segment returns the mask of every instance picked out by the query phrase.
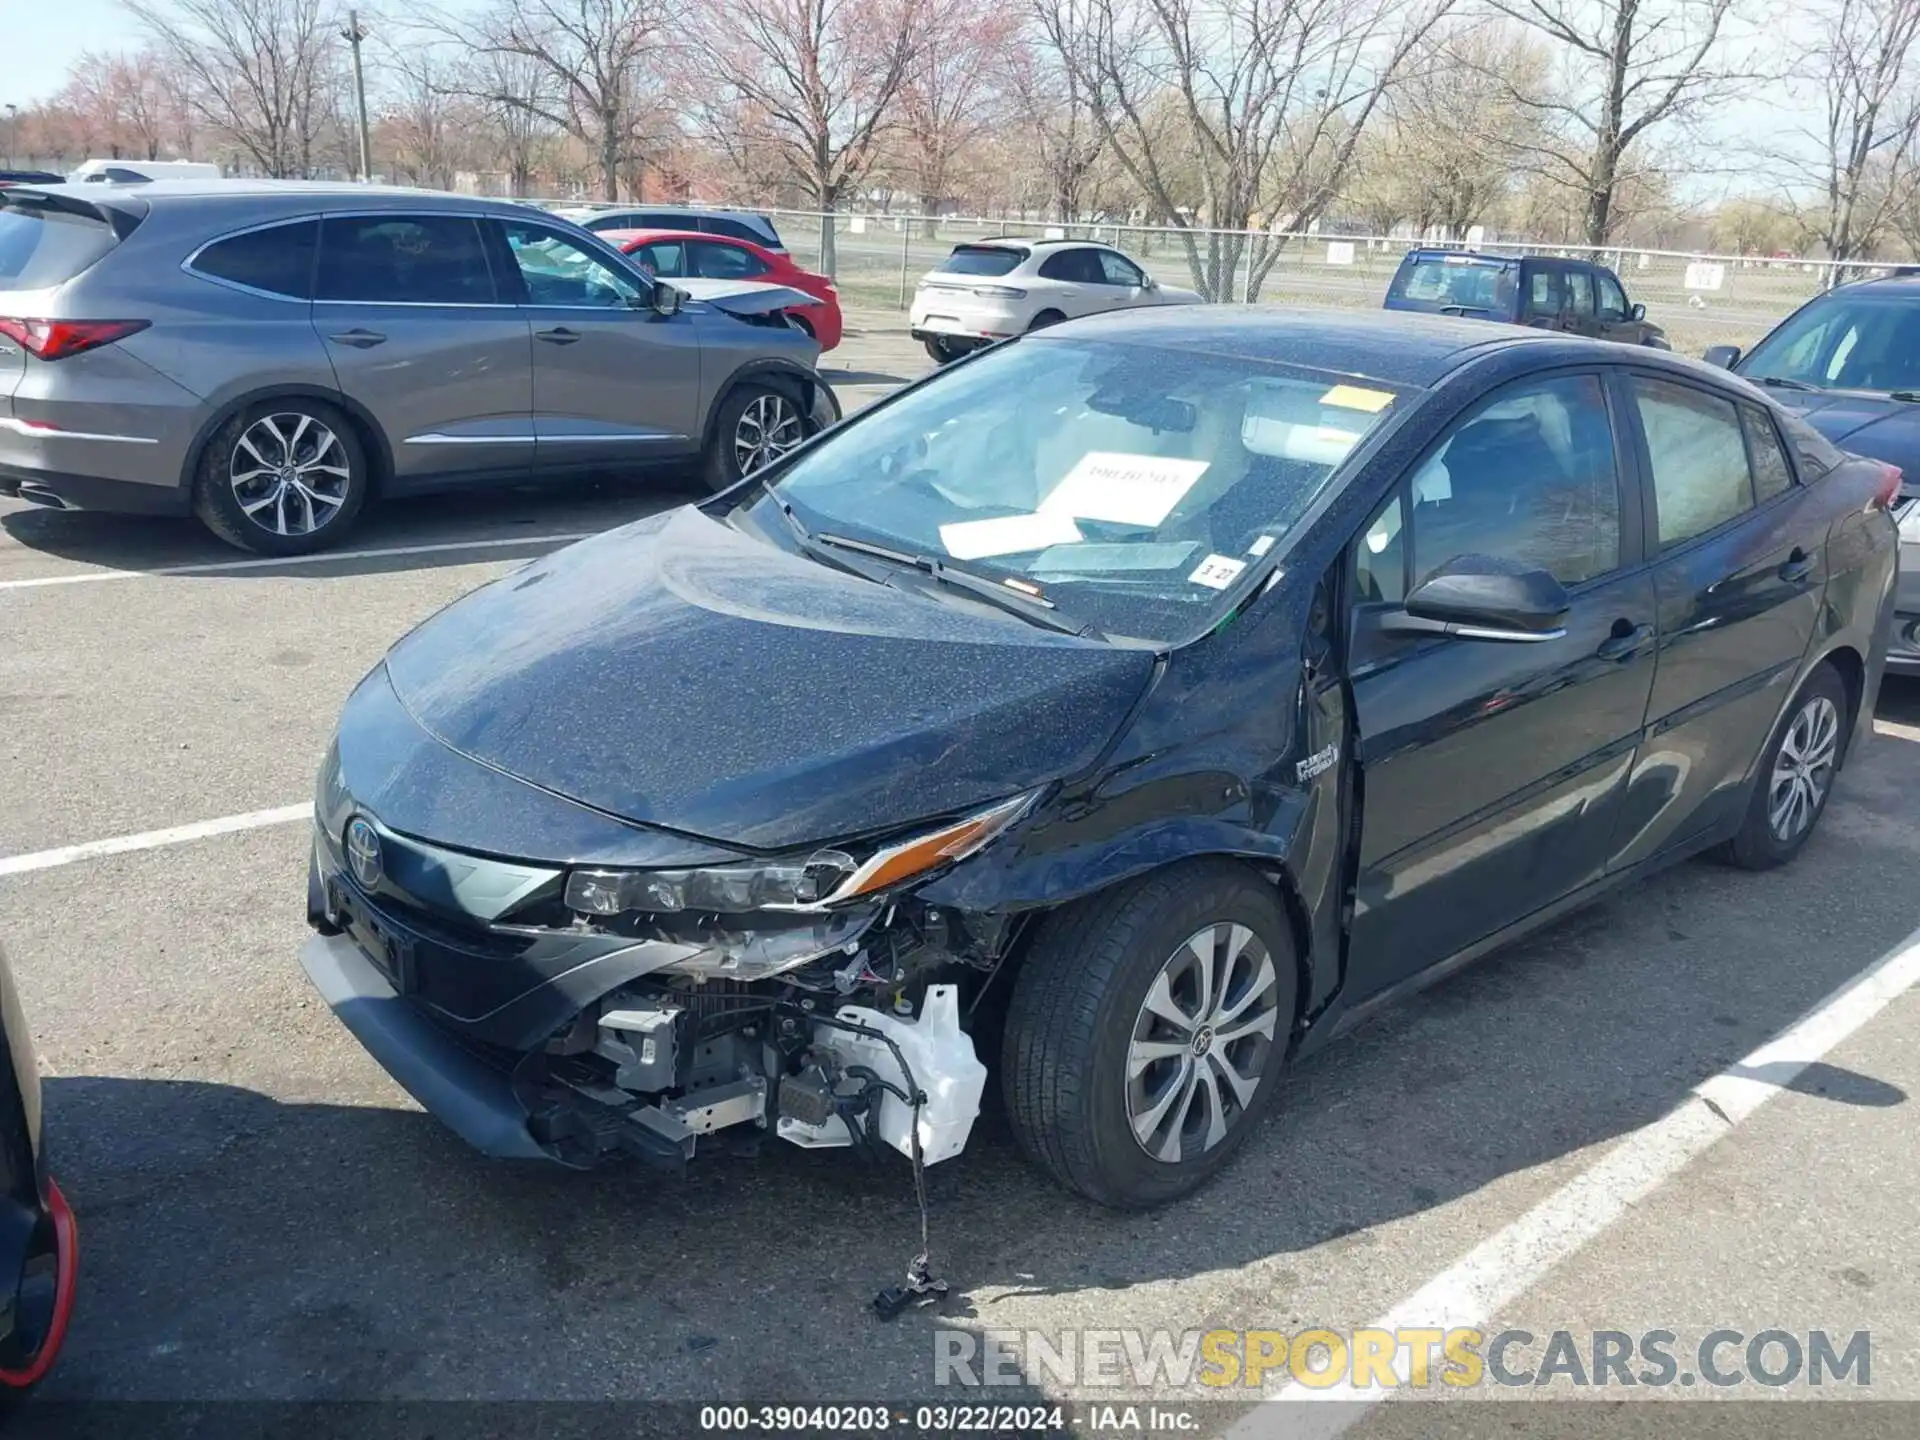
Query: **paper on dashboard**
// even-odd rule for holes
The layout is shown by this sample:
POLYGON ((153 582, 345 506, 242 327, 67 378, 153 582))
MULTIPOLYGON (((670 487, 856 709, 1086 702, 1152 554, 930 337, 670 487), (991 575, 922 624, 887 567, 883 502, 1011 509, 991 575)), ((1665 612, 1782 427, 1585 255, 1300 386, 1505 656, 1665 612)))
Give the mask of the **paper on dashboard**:
POLYGON ((949 555, 957 559, 972 559, 1045 550, 1055 545, 1076 543, 1082 538, 1071 514, 1042 512, 944 524, 940 528, 941 540, 949 555))
POLYGON ((1210 465, 1208 461, 1108 452, 1088 452, 1038 506, 1041 514, 1064 514, 1075 518, 1157 529, 1210 465))

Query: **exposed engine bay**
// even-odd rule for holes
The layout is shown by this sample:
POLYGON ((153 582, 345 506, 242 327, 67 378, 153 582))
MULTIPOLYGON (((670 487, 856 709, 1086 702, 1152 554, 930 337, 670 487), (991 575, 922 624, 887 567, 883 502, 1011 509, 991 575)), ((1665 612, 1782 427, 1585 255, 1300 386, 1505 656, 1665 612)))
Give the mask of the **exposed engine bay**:
POLYGON ((754 1140, 771 1135, 805 1148, 849 1148, 871 1159, 891 1149, 924 1166, 961 1153, 979 1109, 987 1073, 962 1023, 962 988, 978 991, 1001 952, 936 911, 907 900, 819 918, 795 916, 793 925, 771 929, 756 915, 752 932, 723 929, 724 917, 620 915, 615 923, 641 937, 695 944, 709 961, 703 972, 648 974, 601 997, 515 1070, 514 1087, 535 1138, 565 1163, 586 1167, 621 1152, 679 1172, 709 1136, 754 1140), (832 948, 795 967, 788 957, 826 943, 832 948))

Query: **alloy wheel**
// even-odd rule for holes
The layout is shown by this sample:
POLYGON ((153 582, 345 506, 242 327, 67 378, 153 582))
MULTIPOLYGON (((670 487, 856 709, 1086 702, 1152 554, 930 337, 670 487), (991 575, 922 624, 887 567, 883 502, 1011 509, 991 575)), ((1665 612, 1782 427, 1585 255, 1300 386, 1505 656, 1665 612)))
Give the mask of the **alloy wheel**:
POLYGON ((1198 931, 1177 948, 1155 976, 1135 1022, 1127 1056, 1126 1113, 1136 1142, 1154 1159, 1176 1164, 1214 1149, 1246 1113, 1276 1051, 1279 986, 1273 959, 1256 934, 1244 925, 1220 923, 1198 931))
POLYGON ((741 476, 750 474, 791 451, 805 438, 804 424, 796 406, 784 395, 769 391, 755 396, 744 409, 736 426, 733 444, 735 459, 741 476))
POLYGON ((229 484, 242 513, 259 528, 281 536, 309 535, 329 523, 348 501, 352 477, 349 455, 333 429, 311 415, 290 412, 264 416, 250 424, 237 439, 230 459, 229 484))
POLYGON ((1778 749, 1768 789, 1768 823, 1777 841, 1791 842, 1813 824, 1833 779, 1840 731, 1838 710, 1826 695, 1814 695, 1797 711, 1778 749))

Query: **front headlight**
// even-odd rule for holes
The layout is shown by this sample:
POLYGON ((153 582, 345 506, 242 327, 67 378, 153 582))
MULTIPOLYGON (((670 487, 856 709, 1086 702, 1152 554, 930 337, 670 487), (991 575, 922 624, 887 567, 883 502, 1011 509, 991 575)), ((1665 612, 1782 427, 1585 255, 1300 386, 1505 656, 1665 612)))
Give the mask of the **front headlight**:
POLYGON ((803 860, 782 860, 682 870, 576 870, 569 874, 564 892, 566 906, 579 913, 606 917, 629 913, 686 913, 812 912, 875 894, 976 852, 1020 818, 1036 798, 1038 791, 1003 801, 937 829, 876 850, 862 862, 838 850, 821 850, 803 860))

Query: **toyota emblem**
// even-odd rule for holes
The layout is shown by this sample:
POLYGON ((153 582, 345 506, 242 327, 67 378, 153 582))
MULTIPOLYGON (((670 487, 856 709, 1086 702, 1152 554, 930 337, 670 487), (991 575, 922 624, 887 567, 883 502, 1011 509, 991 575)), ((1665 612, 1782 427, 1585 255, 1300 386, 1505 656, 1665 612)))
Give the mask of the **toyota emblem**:
POLYGON ((379 835, 373 825, 364 817, 356 816, 347 825, 344 838, 347 861, 353 876, 363 888, 370 890, 378 886, 382 873, 382 847, 379 835))

